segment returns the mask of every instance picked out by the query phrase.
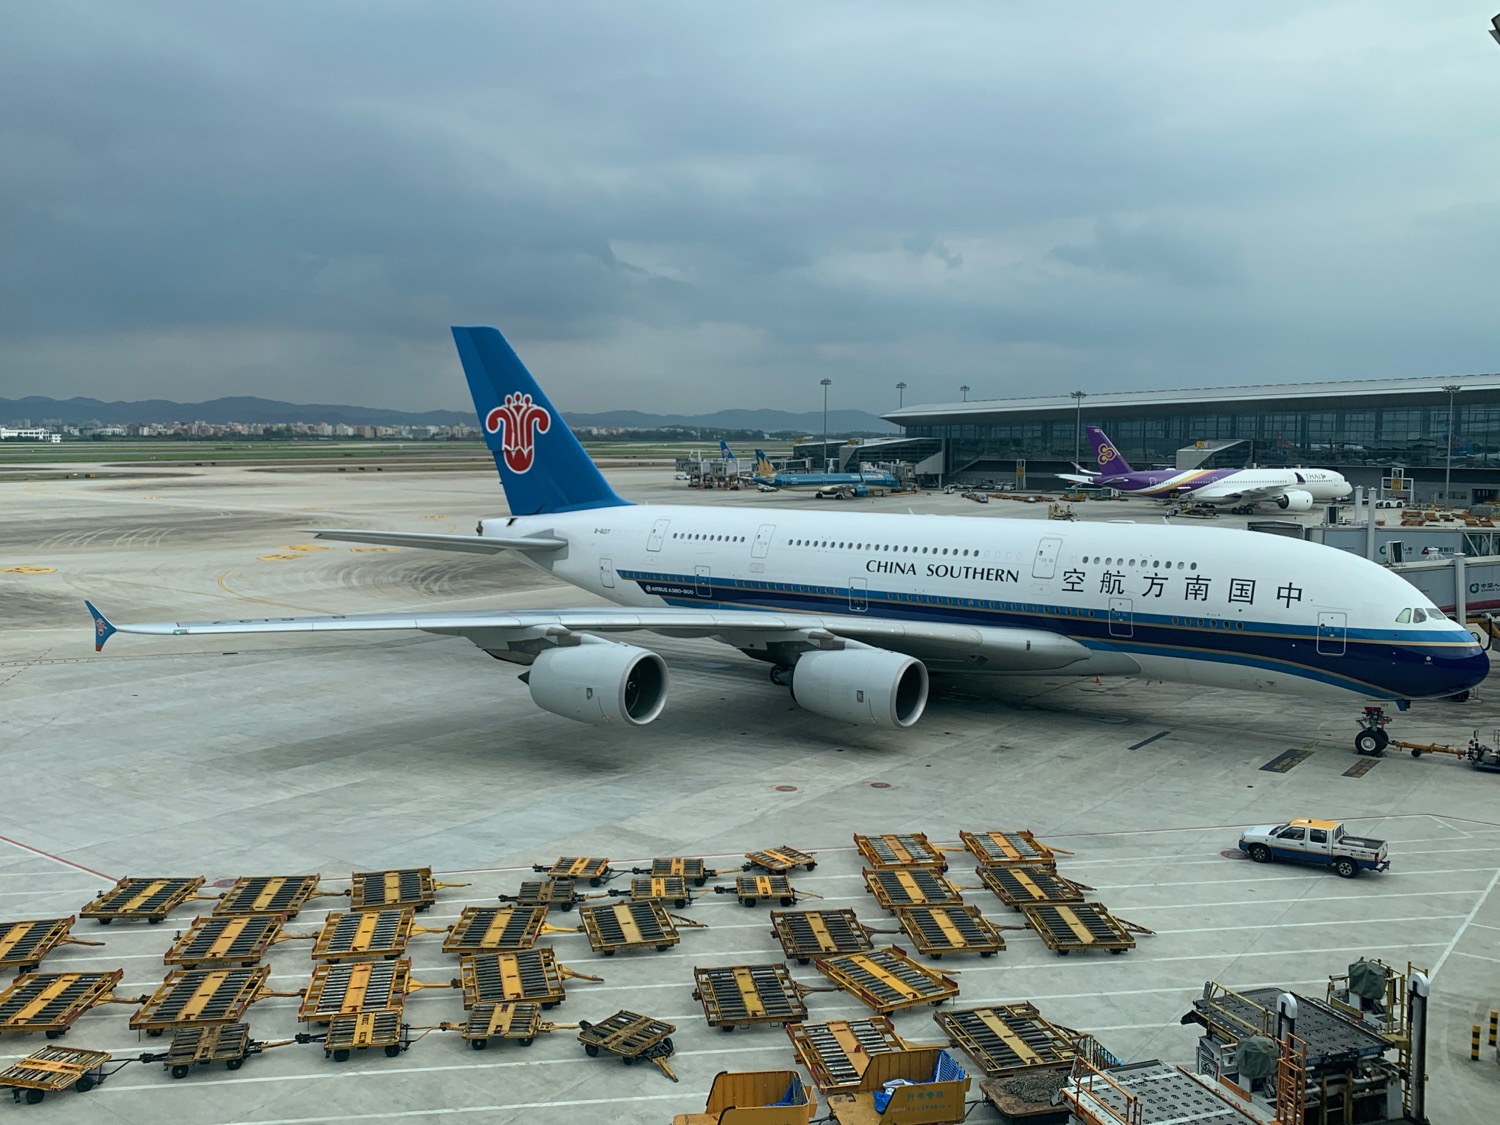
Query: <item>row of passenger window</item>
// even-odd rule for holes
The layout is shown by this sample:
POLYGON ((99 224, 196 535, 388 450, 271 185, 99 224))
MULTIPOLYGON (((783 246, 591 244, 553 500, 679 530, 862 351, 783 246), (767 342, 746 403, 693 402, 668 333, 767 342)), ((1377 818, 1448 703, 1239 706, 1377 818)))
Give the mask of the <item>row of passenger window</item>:
POLYGON ((784 540, 782 546, 795 547, 846 549, 891 553, 901 553, 964 556, 978 557, 980 553, 979 549, 964 549, 944 547, 919 547, 910 545, 859 543, 854 542, 799 539, 784 540))

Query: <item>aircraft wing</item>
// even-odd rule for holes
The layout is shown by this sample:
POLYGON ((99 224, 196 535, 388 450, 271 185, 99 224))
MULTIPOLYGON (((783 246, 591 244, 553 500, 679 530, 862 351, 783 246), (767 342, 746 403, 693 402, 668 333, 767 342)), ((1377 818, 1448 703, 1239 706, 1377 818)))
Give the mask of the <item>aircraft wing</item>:
POLYGON ((1095 485, 1097 482, 1097 478, 1093 476, 1073 474, 1052 474, 1060 479, 1082 485, 1095 485))
POLYGON ((1197 503, 1214 504, 1250 504, 1272 499, 1281 495, 1287 490, 1281 486, 1235 487, 1231 484, 1220 487, 1209 486, 1179 494, 1181 498, 1197 503))
POLYGON ((493 554, 508 550, 524 552, 546 552, 560 549, 568 545, 566 540, 541 536, 533 537, 513 536, 507 537, 332 529, 311 531, 315 538, 352 542, 383 544, 392 546, 493 554))
POLYGON ((840 638, 951 665, 962 665, 989 672, 1035 672, 1060 670, 1097 656, 1091 649, 1067 637, 1040 630, 820 615, 662 607, 633 609, 609 607, 539 611, 384 614, 128 624, 114 625, 91 604, 85 603, 94 619, 96 651, 116 632, 166 636, 413 630, 466 637, 482 648, 502 648, 509 642, 567 635, 648 632, 677 637, 717 637, 745 647, 777 641, 817 645, 840 638))

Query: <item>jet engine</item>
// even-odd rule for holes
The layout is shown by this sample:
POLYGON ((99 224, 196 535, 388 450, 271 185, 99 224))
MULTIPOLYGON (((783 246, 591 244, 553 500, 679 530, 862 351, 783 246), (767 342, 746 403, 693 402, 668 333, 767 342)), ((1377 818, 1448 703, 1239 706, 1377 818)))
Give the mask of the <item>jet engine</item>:
POLYGON ((792 694, 799 706, 822 716, 855 724, 902 728, 912 726, 922 714, 928 698, 928 675, 925 666, 915 658, 875 648, 860 647, 833 651, 814 651, 801 654, 792 671, 792 694))
POLYGON ((658 718, 665 704, 668 686, 667 666, 660 656, 646 649, 585 636, 581 644, 546 649, 537 655, 526 678, 533 701, 541 708, 554 714, 594 725, 642 726, 658 718))
POLYGON ((1312 494, 1304 490, 1290 489, 1277 498, 1275 502, 1280 509, 1297 512, 1305 512, 1312 509, 1314 502, 1312 494))

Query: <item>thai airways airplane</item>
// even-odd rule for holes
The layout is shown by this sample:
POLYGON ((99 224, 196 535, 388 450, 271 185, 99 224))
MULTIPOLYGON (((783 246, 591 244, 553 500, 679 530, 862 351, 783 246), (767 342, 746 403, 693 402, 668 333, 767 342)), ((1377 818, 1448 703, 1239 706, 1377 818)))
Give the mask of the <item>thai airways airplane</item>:
POLYGON ((1186 503, 1247 508, 1263 503, 1273 503, 1284 511, 1309 511, 1315 502, 1337 500, 1350 494, 1351 485, 1340 473, 1321 469, 1133 470, 1104 432, 1091 425, 1085 429, 1100 469, 1096 474, 1080 469, 1080 475, 1058 474, 1060 478, 1073 482, 1111 488, 1124 493, 1186 503))
POLYGON ((642 726, 658 718, 669 696, 668 666, 656 652, 614 639, 627 632, 714 638, 770 666, 771 681, 788 686, 802 708, 830 719, 898 729, 914 724, 927 706, 929 673, 1143 677, 1219 687, 1389 701, 1457 694, 1482 681, 1490 662, 1473 638, 1403 579, 1353 554, 1288 538, 1202 528, 753 507, 633 504, 617 496, 498 330, 488 327, 455 327, 453 335, 512 514, 480 520, 474 535, 348 530, 316 531, 329 540, 486 553, 515 552, 531 566, 619 606, 114 625, 90 604, 98 648, 117 631, 171 636, 409 630, 464 637, 499 659, 522 665, 532 700, 553 714, 600 725, 642 726))
POLYGON ((756 483, 787 490, 812 490, 822 496, 850 498, 869 488, 899 490, 902 486, 899 480, 891 473, 881 470, 828 473, 778 473, 762 450, 755 449, 755 474, 752 478, 756 483))

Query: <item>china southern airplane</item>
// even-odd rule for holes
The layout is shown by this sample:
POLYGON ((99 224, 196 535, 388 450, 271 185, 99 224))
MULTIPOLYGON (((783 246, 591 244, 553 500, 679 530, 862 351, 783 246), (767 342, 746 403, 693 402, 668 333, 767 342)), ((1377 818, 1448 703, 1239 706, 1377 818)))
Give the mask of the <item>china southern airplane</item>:
POLYGON ((1104 432, 1090 425, 1085 429, 1100 469, 1096 474, 1080 470, 1080 475, 1058 474, 1061 479, 1082 484, 1111 488, 1123 493, 1185 503, 1250 509, 1260 503, 1273 503, 1281 509, 1298 512, 1311 510, 1315 502, 1337 500, 1350 494, 1351 486, 1341 474, 1321 469, 1133 470, 1104 432))
POLYGON ((850 472, 798 473, 776 472, 765 452, 755 449, 755 474, 752 479, 758 484, 786 490, 812 490, 821 496, 851 498, 870 488, 898 491, 902 486, 894 475, 882 470, 850 472))
POLYGON ((1489 659, 1462 626, 1446 619, 1413 585, 1356 555, 1284 537, 1201 528, 820 510, 632 504, 615 493, 500 333, 490 327, 456 327, 452 332, 512 514, 480 520, 474 536, 351 530, 317 531, 322 539, 486 553, 512 551, 538 569, 618 606, 113 625, 91 605, 98 648, 117 631, 161 635, 408 630, 464 637, 497 658, 520 665, 535 704, 554 714, 590 723, 641 726, 660 716, 670 687, 666 663, 654 651, 613 639, 630 632, 717 639, 770 666, 771 680, 789 687, 802 708, 830 719, 901 729, 918 721, 928 700, 928 672, 1054 676, 1134 676, 1219 687, 1401 702, 1462 692, 1485 678, 1489 659))

